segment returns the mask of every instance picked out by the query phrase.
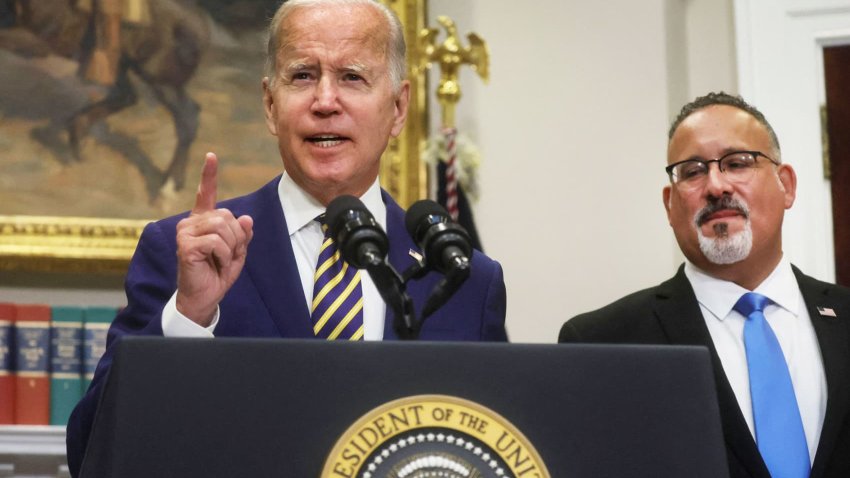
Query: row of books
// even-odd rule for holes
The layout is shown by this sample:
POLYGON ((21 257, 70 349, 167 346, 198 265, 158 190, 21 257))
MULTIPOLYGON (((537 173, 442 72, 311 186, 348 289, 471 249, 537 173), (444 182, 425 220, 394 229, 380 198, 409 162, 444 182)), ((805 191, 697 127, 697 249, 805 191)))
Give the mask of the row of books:
POLYGON ((107 329, 117 313, 117 308, 102 307, 52 306, 37 304, 0 303, 0 424, 65 425, 71 412, 84 393, 93 377, 94 370, 105 349, 107 329))

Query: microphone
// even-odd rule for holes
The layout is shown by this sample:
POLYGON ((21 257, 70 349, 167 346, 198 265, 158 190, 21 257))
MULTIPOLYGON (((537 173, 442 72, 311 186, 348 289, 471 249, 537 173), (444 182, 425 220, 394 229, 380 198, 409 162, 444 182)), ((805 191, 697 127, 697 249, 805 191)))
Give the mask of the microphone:
POLYGON ((336 240, 341 256, 351 265, 359 269, 364 269, 371 265, 376 265, 383 261, 387 254, 389 247, 388 237, 362 202, 354 196, 345 195, 335 198, 326 208, 326 222, 331 232, 331 236, 336 240))
POLYGON ((388 237, 362 202, 354 196, 344 195, 336 198, 328 204, 326 211, 326 222, 344 260, 357 269, 366 269, 384 301, 394 314, 394 328, 398 336, 403 339, 413 339, 417 337, 418 331, 412 300, 406 292, 404 282, 398 273, 386 260, 389 247, 388 237))
POLYGON ((472 254, 471 240, 465 229, 453 221, 445 208, 433 201, 427 199, 416 202, 408 209, 405 219, 406 228, 416 244, 421 248, 425 255, 425 261, 432 268, 444 274, 448 274, 455 270, 469 267, 469 258, 472 254))
POLYGON ((471 269, 470 257, 472 253, 471 239, 463 227, 453 222, 449 214, 442 206, 431 200, 421 200, 412 205, 406 214, 405 220, 407 230, 414 241, 425 253, 424 263, 445 276, 433 289, 423 308, 420 326, 425 319, 447 302, 469 276, 471 269))

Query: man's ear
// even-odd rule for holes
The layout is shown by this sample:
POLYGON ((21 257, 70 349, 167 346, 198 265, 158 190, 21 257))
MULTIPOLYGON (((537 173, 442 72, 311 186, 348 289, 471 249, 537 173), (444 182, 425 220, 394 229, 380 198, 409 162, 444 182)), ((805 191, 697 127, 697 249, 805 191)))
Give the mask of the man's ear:
POLYGON ((266 124, 268 129, 271 134, 277 136, 277 128, 276 113, 274 107, 274 99, 269 77, 264 77, 262 81, 264 114, 265 114, 266 124))
POLYGON ((668 218, 668 224, 671 220, 671 209, 672 189, 672 185, 668 185, 663 188, 662 192, 662 196, 663 204, 667 214, 668 218))
POLYGON ((796 173, 791 165, 783 163, 777 167, 777 174, 779 181, 783 188, 785 197, 784 204, 785 209, 790 209, 795 201, 797 180, 796 173))
POLYGON ((393 125, 391 131, 391 135, 396 138, 401 132, 407 116, 410 97, 410 84, 408 80, 404 80, 395 99, 395 111, 393 125))

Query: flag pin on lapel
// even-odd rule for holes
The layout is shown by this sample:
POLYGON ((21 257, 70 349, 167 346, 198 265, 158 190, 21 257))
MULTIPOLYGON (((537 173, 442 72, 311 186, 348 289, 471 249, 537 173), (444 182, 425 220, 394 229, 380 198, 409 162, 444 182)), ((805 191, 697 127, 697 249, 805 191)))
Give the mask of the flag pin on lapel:
POLYGON ((817 309, 820 315, 826 317, 830 317, 837 318, 837 316, 835 312, 832 308, 824 307, 817 307, 817 309))

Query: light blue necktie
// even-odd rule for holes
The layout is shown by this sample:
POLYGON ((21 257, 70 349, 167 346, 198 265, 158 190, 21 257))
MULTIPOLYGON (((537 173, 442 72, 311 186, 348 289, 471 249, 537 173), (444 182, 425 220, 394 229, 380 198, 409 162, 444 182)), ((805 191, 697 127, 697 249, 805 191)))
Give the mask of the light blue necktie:
POLYGON ((757 446, 768 469, 773 478, 807 478, 810 473, 810 463, 807 443, 797 402, 790 375, 781 347, 763 313, 764 308, 770 301, 767 297, 751 292, 743 295, 733 308, 747 318, 744 329, 744 338, 749 374, 750 388, 757 446))

